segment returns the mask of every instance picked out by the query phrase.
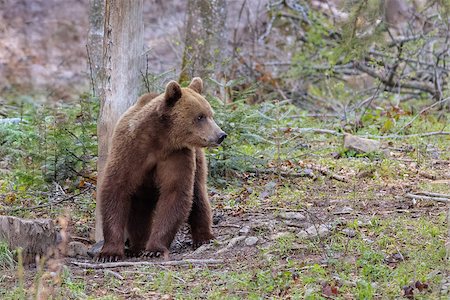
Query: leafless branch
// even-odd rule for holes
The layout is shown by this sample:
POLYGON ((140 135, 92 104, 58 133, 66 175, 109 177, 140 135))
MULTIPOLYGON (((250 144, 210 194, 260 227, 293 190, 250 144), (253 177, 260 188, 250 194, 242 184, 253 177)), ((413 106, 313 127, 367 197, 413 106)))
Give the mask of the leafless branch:
POLYGON ((365 73, 374 78, 380 80, 384 84, 389 87, 401 87, 408 88, 421 91, 426 92, 434 96, 438 93, 431 84, 426 83, 412 80, 408 81, 404 81, 400 82, 399 80, 390 80, 385 76, 381 74, 372 68, 367 66, 364 64, 359 62, 355 62, 354 65, 357 69, 365 73))
POLYGON ((450 199, 449 198, 435 197, 426 196, 413 194, 406 194, 405 197, 411 199, 425 200, 429 200, 446 203, 450 203, 450 199))
POLYGON ((445 102, 450 100, 450 98, 446 98, 440 101, 436 102, 433 104, 423 109, 416 115, 406 124, 400 129, 395 133, 398 134, 413 123, 417 118, 425 112, 434 107, 444 103, 445 102))
POLYGON ((76 261, 70 261, 69 263, 76 266, 88 269, 104 269, 108 268, 129 267, 152 266, 179 266, 202 265, 212 265, 223 264, 225 260, 219 259, 184 259, 186 260, 162 261, 143 261, 129 262, 125 261, 121 262, 101 263, 92 263, 76 261))

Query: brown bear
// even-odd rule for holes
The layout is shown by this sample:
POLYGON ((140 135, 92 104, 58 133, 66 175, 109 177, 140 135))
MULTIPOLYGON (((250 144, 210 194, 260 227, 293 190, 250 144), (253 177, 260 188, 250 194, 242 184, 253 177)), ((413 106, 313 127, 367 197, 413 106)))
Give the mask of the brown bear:
POLYGON ((115 261, 124 257, 124 238, 127 233, 131 253, 149 256, 158 256, 162 254, 167 259, 170 245, 180 227, 185 221, 189 222, 194 248, 213 239, 212 228, 212 214, 206 189, 207 169, 203 147, 218 146, 227 136, 214 121, 211 106, 202 95, 203 83, 200 78, 194 78, 187 88, 182 88, 175 80, 168 83, 164 93, 158 96, 147 94, 139 98, 136 104, 128 109, 120 119, 115 127, 102 181, 99 186, 99 196, 101 200, 101 212, 103 219, 104 244, 97 258, 101 261, 115 261))

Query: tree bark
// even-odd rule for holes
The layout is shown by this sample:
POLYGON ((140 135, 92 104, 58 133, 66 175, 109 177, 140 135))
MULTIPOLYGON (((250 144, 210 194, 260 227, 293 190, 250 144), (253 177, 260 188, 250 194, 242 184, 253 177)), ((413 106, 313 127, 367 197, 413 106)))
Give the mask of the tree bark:
MULTIPOLYGON (((98 177, 96 181, 100 182, 103 174, 103 169, 106 162, 109 146, 115 125, 120 117, 137 99, 142 90, 141 73, 144 67, 143 20, 143 0, 106 0, 105 4, 103 40, 103 60, 102 89, 100 93, 100 112, 98 124, 98 177)), ((99 241, 103 239, 102 222, 99 199, 97 199, 95 240, 99 241)))
POLYGON ((102 78, 101 73, 102 69, 103 39, 104 17, 104 0, 90 0, 89 21, 89 28, 87 48, 88 61, 89 65, 90 81, 92 88, 92 93, 93 97, 98 97, 100 93, 102 84, 102 78))
POLYGON ((182 60, 182 68, 180 76, 180 82, 188 81, 195 76, 206 78, 213 76, 217 79, 223 69, 224 50, 226 47, 225 29, 226 13, 226 0, 189 0, 187 8, 185 47, 182 60))

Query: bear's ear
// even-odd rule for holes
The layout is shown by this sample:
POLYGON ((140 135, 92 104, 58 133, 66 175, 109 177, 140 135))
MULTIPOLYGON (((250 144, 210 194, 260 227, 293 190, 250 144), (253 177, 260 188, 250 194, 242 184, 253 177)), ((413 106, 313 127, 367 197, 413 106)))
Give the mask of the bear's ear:
POLYGON ((180 85, 175 81, 171 81, 167 84, 165 92, 165 100, 168 106, 170 107, 172 106, 181 98, 182 94, 180 85))
POLYGON ((203 90, 203 82, 201 78, 199 77, 194 77, 188 87, 198 93, 201 94, 203 90))

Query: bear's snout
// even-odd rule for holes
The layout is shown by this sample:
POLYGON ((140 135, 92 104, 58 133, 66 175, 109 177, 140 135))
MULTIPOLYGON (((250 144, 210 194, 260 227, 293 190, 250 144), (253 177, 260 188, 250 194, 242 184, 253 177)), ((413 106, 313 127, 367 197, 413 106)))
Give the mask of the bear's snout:
POLYGON ((227 136, 228 135, 224 132, 221 132, 218 137, 217 144, 220 145, 227 136))

